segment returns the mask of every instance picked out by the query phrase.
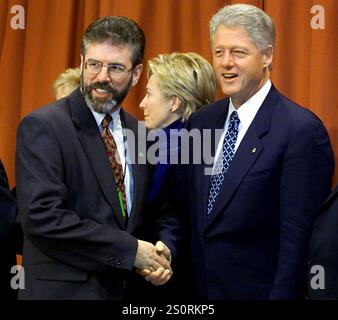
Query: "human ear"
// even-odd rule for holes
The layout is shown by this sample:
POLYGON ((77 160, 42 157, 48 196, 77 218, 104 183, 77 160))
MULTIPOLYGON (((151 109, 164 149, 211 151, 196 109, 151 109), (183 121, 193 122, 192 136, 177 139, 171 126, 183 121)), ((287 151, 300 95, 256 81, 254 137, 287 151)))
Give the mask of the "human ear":
POLYGON ((267 49, 265 49, 263 54, 264 58, 264 68, 269 66, 272 62, 273 58, 273 49, 272 45, 269 45, 267 49))
POLYGON ((181 106, 182 102, 177 96, 175 96, 171 98, 170 105, 170 111, 173 112, 177 111, 180 106, 181 106))
POLYGON ((140 64, 136 66, 133 71, 132 86, 135 86, 138 82, 140 78, 143 68, 143 66, 144 65, 140 64))

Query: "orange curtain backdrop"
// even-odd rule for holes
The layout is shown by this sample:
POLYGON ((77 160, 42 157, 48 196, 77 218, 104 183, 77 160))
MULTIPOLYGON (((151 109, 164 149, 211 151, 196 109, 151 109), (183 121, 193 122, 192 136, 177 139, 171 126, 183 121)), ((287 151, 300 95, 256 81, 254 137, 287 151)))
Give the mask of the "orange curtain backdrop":
MULTIPOLYGON (((277 40, 272 75, 272 79, 278 89, 291 99, 315 112, 323 121, 329 132, 335 152, 336 163, 338 155, 338 111, 336 95, 337 81, 337 41, 338 31, 336 21, 338 6, 338 0, 244 0, 240 1, 208 0, 0 0, 0 155, 7 169, 11 185, 15 184, 14 169, 16 130, 21 118, 37 108, 53 100, 52 83, 65 68, 78 66, 80 61, 80 45, 82 33, 91 21, 105 15, 124 15, 136 20, 144 30, 147 40, 145 62, 160 53, 176 51, 196 51, 211 61, 208 25, 210 19, 215 12, 226 4, 237 3, 246 3, 255 5, 265 10, 275 21, 277 32, 277 40), (321 5, 325 10, 325 30, 313 30, 310 23, 313 16, 310 9, 314 5, 321 5), (10 9, 16 5, 22 5, 25 10, 25 30, 12 30, 10 22, 14 15, 10 9)), ((146 82, 146 73, 144 72, 139 85, 132 90, 125 103, 125 108, 141 120, 143 115, 138 106, 144 95, 146 82)), ((338 170, 336 169, 334 183, 338 183, 338 170)))

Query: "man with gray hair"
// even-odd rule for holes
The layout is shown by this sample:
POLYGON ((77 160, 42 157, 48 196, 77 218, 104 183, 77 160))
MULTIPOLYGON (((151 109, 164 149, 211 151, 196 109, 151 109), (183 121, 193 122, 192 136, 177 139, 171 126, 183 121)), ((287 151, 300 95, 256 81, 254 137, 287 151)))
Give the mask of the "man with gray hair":
POLYGON ((238 4, 224 7, 212 17, 210 24, 210 34, 214 68, 218 82, 226 98, 204 107, 190 117, 187 124, 188 129, 211 129, 213 133, 218 129, 223 129, 223 134, 217 143, 211 146, 215 162, 208 168, 207 164, 190 164, 185 172, 187 175, 191 236, 192 271, 196 295, 200 299, 291 299, 304 298, 306 294, 306 262, 309 237, 315 213, 329 193, 334 164, 332 149, 327 132, 321 121, 310 111, 297 105, 278 92, 269 79, 274 51, 275 31, 272 19, 259 8, 249 5, 238 4), (212 175, 206 175, 207 169, 211 169, 212 175))

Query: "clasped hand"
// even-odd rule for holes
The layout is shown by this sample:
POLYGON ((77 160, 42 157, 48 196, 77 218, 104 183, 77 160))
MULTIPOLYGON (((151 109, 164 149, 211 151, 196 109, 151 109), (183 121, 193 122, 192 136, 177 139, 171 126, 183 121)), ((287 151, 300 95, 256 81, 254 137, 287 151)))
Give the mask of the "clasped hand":
POLYGON ((169 249, 162 241, 158 241, 155 246, 152 243, 140 240, 138 240, 138 247, 134 265, 136 268, 136 272, 144 277, 148 281, 157 286, 165 284, 171 277, 173 273, 170 265, 171 263, 171 254, 169 249))

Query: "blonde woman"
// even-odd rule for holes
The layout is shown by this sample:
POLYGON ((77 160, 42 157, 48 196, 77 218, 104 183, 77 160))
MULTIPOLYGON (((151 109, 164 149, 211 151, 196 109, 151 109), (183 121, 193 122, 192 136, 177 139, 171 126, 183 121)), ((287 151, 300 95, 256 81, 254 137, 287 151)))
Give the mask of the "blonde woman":
POLYGON ((169 54, 162 54, 148 61, 148 82, 145 96, 139 106, 143 110, 146 125, 149 129, 158 128, 165 128, 179 119, 184 121, 195 111, 203 105, 213 102, 215 94, 216 81, 212 67, 206 60, 196 53, 191 52, 187 53, 175 53, 169 54))
MULTIPOLYGON (((212 66, 202 57, 196 53, 175 53, 169 54, 162 54, 148 61, 148 81, 146 89, 146 94, 140 105, 144 113, 145 124, 148 129, 162 129, 167 141, 159 141, 159 154, 166 150, 167 161, 157 163, 154 167, 154 172, 148 199, 148 209, 146 213, 148 221, 145 225, 148 229, 149 241, 155 241, 157 236, 154 230, 162 230, 169 225, 158 226, 166 215, 166 209, 170 201, 179 201, 180 193, 175 176, 175 165, 170 164, 170 153, 180 154, 180 145, 174 145, 170 142, 184 125, 189 116, 199 108, 214 101, 216 82, 212 66)), ((187 283, 184 271, 187 267, 187 261, 183 262, 183 258, 178 255, 177 260, 173 262, 174 274, 172 279, 162 287, 149 287, 146 295, 144 294, 146 289, 142 289, 141 296, 163 301, 169 298, 182 299, 187 298, 187 283)), ((168 227, 173 229, 171 233, 176 233, 174 225, 168 227)), ((181 226, 185 225, 184 221, 180 221, 181 226)), ((177 139, 173 141, 181 141, 177 139)))
POLYGON ((80 69, 78 68, 68 68, 70 69, 66 69, 63 73, 61 73, 55 81, 53 85, 53 87, 56 99, 58 100, 70 94, 76 89, 80 86, 80 69))

